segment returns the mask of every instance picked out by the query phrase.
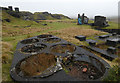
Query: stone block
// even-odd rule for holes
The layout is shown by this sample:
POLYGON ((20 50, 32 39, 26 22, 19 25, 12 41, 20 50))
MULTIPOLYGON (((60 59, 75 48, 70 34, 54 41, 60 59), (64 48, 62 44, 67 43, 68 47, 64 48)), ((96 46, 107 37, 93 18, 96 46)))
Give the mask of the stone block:
POLYGON ((12 6, 8 6, 8 8, 10 11, 14 11, 13 10, 12 6))
POLYGON ((112 36, 116 36, 118 34, 116 33, 112 33, 112 36))
POLYGON ((18 12, 19 12, 19 8, 17 7, 15 7, 15 11, 18 12))
POLYGON ((81 41, 86 41, 86 36, 85 36, 79 35, 81 36, 75 36, 75 38, 80 40, 81 41))
POLYGON ((107 39, 106 44, 107 45, 112 46, 116 46, 120 41, 120 39, 119 38, 115 38, 113 39, 107 39))
POLYGON ((115 54, 116 52, 116 48, 112 47, 108 47, 107 50, 108 54, 109 53, 115 54))
POLYGON ((92 40, 94 41, 90 41, 89 44, 91 46, 95 46, 96 45, 96 41, 92 40))
POLYGON ((109 35, 103 35, 99 36, 99 38, 104 39, 109 37, 109 35))

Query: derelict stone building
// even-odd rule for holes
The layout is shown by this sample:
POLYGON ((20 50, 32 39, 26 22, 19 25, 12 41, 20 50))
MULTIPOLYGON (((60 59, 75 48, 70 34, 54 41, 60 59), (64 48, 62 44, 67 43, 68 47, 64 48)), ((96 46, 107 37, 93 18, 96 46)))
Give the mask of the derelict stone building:
POLYGON ((19 12, 19 8, 17 7, 15 7, 15 11, 18 12, 19 12))
POLYGON ((10 11, 14 11, 13 10, 12 6, 8 6, 8 8, 10 11))
POLYGON ((107 20, 106 22, 106 17, 102 16, 95 16, 94 21, 94 26, 98 26, 105 27, 109 26, 107 20))

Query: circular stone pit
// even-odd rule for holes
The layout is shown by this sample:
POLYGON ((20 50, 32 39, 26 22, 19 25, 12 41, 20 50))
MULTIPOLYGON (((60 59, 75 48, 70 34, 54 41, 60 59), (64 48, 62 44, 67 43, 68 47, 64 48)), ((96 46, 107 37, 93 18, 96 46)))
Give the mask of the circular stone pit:
POLYGON ((53 36, 48 34, 45 34, 37 36, 39 38, 49 38, 53 36))
POLYGON ((54 53, 66 53, 68 51, 71 53, 75 51, 76 49, 76 47, 74 45, 70 44, 59 44, 55 45, 51 47, 50 48, 51 52, 54 53))
POLYGON ((61 39, 59 38, 46 38, 48 39, 44 39, 43 42, 46 43, 56 43, 61 41, 61 39))
MULTIPOLYGON (((67 70, 69 75, 76 78, 80 80, 96 80, 103 76, 105 72, 102 72, 98 70, 95 66, 90 63, 83 61, 76 61, 72 63, 69 63, 66 67, 67 70)), ((105 67, 101 68, 105 71, 105 67)))
POLYGON ((17 75, 21 76, 22 77, 34 77, 42 74, 42 72, 43 72, 48 68, 52 66, 55 66, 56 60, 54 55, 52 54, 45 53, 41 53, 41 54, 32 55, 28 57, 23 60, 19 61, 15 68, 17 75))
POLYGON ((40 41, 36 38, 32 38, 34 39, 26 39, 21 41, 22 44, 30 44, 39 42, 40 41))
POLYGON ((39 52, 46 48, 47 46, 43 44, 36 45, 34 44, 30 44, 32 45, 28 45, 21 48, 21 52, 28 53, 34 53, 39 52))

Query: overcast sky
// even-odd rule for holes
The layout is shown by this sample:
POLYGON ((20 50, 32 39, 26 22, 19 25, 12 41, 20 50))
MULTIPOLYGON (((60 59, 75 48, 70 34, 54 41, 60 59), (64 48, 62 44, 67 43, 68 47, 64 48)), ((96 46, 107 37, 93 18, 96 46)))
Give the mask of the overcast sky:
POLYGON ((20 9, 20 11, 24 11, 37 12, 42 12, 47 11, 54 14, 56 13, 59 14, 63 14, 70 17, 77 17, 77 14, 80 13, 80 14, 85 13, 88 17, 92 17, 92 18, 96 15, 103 15, 108 17, 111 16, 117 16, 118 14, 118 3, 120 0, 1 0, 0 2, 0 6, 8 7, 6 6, 10 5, 14 7, 19 7, 20 9))

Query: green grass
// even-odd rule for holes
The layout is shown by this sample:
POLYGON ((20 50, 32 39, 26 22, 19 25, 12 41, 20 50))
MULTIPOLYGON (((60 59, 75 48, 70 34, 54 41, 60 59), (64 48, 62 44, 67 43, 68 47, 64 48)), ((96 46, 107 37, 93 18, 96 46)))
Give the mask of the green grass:
POLYGON ((120 66, 113 66, 110 70, 108 76, 107 77, 102 80, 105 81, 106 81, 110 83, 116 82, 120 82, 120 66))
POLYGON ((10 73, 11 62, 8 64, 3 64, 2 67, 2 77, 3 81, 7 81, 5 82, 9 81, 13 81, 10 76, 10 75, 9 71, 10 73))
POLYGON ((105 27, 102 29, 120 29, 118 27, 118 23, 112 22, 107 23, 111 26, 105 27))

